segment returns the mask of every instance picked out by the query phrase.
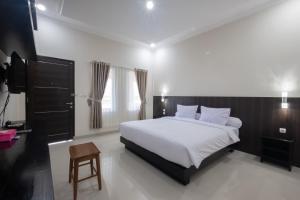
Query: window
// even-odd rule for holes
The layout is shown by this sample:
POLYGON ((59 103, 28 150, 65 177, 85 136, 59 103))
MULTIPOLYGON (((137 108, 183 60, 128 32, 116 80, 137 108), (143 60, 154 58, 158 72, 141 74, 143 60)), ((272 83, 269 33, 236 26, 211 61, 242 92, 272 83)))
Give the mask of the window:
POLYGON ((140 108, 141 103, 136 79, 135 74, 133 70, 129 70, 125 68, 119 67, 111 67, 109 76, 102 101, 103 119, 103 123, 104 127, 118 127, 121 122, 134 120, 138 120, 138 112, 140 108))
POLYGON ((130 71, 128 75, 129 75, 129 88, 128 105, 128 110, 131 111, 138 111, 140 108, 141 102, 138 89, 137 83, 136 79, 135 74, 133 71, 130 71))
POLYGON ((110 73, 107 83, 102 101, 102 108, 103 112, 110 112, 121 113, 131 111, 129 112, 138 111, 140 108, 141 101, 140 98, 138 88, 134 71, 129 70, 122 68, 116 67, 112 67, 110 73))
POLYGON ((112 92, 113 94, 112 90, 113 92, 112 83, 112 77, 111 72, 110 70, 110 74, 108 79, 107 82, 104 94, 102 101, 102 108, 103 112, 111 112, 113 107, 113 97, 112 92))

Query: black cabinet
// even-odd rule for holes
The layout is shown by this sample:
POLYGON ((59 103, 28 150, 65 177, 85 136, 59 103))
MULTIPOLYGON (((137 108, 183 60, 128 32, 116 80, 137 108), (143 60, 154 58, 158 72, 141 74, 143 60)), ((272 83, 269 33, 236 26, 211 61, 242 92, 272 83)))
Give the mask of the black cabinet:
POLYGON ((283 139, 270 137, 262 137, 261 146, 262 144, 261 153, 261 162, 265 161, 269 161, 280 165, 286 167, 291 171, 292 162, 293 158, 292 154, 293 150, 294 141, 290 140, 283 139))
POLYGON ((54 193, 52 179, 51 167, 47 135, 41 134, 38 132, 32 132, 25 134, 19 134, 20 138, 11 142, 0 142, 0 200, 53 200, 54 198, 54 193))

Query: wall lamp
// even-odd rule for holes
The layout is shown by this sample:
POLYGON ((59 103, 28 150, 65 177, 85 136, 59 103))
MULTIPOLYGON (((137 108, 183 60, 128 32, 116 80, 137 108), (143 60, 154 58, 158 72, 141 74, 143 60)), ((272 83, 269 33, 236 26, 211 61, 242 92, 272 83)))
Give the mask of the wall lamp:
POLYGON ((286 92, 282 92, 282 100, 281 107, 284 109, 288 109, 288 101, 287 103, 288 93, 286 92))
POLYGON ((161 98, 162 106, 163 114, 165 117, 166 113, 166 110, 167 98, 164 96, 162 96, 161 98))

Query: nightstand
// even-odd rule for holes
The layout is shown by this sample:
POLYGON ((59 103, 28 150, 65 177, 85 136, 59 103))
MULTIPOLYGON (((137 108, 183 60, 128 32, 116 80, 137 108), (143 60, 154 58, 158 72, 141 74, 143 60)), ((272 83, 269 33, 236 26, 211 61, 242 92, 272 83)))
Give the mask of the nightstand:
POLYGON ((293 148, 294 142, 293 140, 289 140, 271 137, 262 137, 261 140, 261 162, 266 161, 264 160, 269 161, 280 165, 286 167, 291 171, 292 167, 293 155, 293 148))

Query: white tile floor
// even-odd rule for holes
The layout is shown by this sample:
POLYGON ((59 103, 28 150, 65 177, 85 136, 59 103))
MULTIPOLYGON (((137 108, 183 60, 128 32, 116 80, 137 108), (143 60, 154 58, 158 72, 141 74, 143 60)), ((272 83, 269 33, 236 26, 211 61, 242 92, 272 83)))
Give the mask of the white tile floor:
MULTIPOLYGON (((68 200, 72 199, 72 187, 68 182, 68 164, 69 158, 68 149, 69 145, 93 141, 102 152, 101 156, 102 174, 102 190, 98 192, 96 178, 79 183, 78 200, 86 199, 91 200, 95 199, 104 200, 208 200, 263 200, 267 199, 278 200, 295 200, 300 198, 300 169, 294 167, 292 172, 273 165, 262 163, 254 156, 236 151, 222 158, 217 162, 205 169, 199 172, 192 178, 191 183, 187 186, 182 186, 132 153, 124 149, 124 147, 119 141, 119 133, 111 134, 89 138, 79 139, 71 143, 61 144, 50 146, 52 170, 56 200, 68 200)), ((80 168, 80 176, 89 175, 89 166, 80 168)))

